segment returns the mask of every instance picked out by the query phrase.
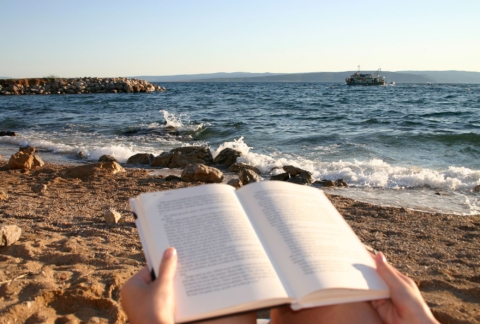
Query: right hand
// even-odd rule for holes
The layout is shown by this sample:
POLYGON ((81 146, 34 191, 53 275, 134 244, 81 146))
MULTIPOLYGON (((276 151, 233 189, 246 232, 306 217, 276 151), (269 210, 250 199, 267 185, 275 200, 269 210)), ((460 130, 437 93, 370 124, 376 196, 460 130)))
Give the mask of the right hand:
POLYGON ((378 273, 388 286, 390 291, 390 299, 384 299, 372 301, 372 305, 382 320, 388 324, 406 323, 410 324, 421 323, 429 323, 436 324, 440 323, 434 317, 425 301, 424 301, 418 288, 414 281, 400 272, 387 262, 383 254, 379 253, 374 257, 376 264, 378 273))

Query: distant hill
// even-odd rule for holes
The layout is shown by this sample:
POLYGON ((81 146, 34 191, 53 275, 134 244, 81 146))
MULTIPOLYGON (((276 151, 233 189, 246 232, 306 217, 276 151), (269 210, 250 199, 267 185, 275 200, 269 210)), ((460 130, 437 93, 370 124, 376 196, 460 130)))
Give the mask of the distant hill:
POLYGON ((232 73, 224 72, 218 72, 220 73, 196 74, 175 75, 171 76, 137 76, 131 77, 145 80, 149 82, 183 82, 196 81, 202 79, 217 79, 232 78, 255 77, 276 75, 280 75, 283 73, 261 73, 239 72, 230 72, 232 73))
POLYGON ((6 77, 0 76, 0 79, 12 79, 10 77, 6 77))
MULTIPOLYGON (((338 82, 343 83, 347 77, 348 77, 357 71, 347 71, 343 72, 323 72, 301 73, 276 75, 253 77, 229 78, 219 78, 199 79, 195 82, 338 82)), ((381 75, 385 77, 388 83, 394 81, 398 83, 421 83, 432 82, 430 79, 421 75, 393 72, 383 72, 382 70, 381 75)), ((375 71, 362 71, 362 73, 375 73, 375 71)))
MULTIPOLYGON (((183 75, 163 76, 138 76, 135 78, 144 79, 150 82, 336 82, 343 83, 345 79, 356 71, 346 71, 344 72, 322 72, 300 73, 252 73, 244 72, 222 73, 198 74, 183 75)), ((480 72, 454 71, 400 71, 394 72, 386 71, 382 71, 380 75, 385 76, 387 82, 406 83, 480 83, 480 72)), ((376 71, 361 71, 364 73, 373 73, 376 71)))
POLYGON ((480 83, 480 72, 456 71, 398 71, 403 73, 414 74, 430 79, 432 83, 480 83))

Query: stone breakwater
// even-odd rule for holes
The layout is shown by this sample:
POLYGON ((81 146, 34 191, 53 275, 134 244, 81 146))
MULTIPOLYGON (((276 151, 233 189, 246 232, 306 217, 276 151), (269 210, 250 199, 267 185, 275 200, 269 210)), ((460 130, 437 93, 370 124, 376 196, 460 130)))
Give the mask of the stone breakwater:
POLYGON ((120 77, 114 78, 83 77, 85 78, 41 78, 19 79, 10 79, 0 80, 0 95, 14 95, 53 94, 77 94, 100 93, 122 93, 166 91, 164 87, 154 85, 144 80, 124 78, 120 77))

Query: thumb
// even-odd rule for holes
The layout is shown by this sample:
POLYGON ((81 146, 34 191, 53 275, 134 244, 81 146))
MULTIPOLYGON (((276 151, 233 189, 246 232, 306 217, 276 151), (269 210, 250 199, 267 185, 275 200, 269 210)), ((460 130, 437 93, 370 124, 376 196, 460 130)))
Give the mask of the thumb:
POLYGON ((386 282, 390 289, 400 288, 404 288, 407 286, 416 286, 414 282, 408 277, 396 269, 391 265, 387 262, 385 256, 380 251, 375 257, 376 265, 377 267, 377 271, 382 279, 386 282))
POLYGON ((163 288, 168 290, 173 291, 173 280, 176 272, 177 264, 177 253, 174 247, 168 247, 164 252, 160 266, 159 270, 159 274, 155 284, 163 288))

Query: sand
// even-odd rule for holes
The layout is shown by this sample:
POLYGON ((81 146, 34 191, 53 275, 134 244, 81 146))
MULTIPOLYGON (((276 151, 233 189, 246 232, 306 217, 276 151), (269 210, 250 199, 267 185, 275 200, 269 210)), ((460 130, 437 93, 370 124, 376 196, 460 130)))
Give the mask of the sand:
MULTIPOLYGON (((145 262, 128 199, 141 193, 196 185, 175 180, 167 181, 162 175, 152 176, 147 170, 133 169, 108 177, 96 177, 84 180, 64 178, 63 174, 68 166, 48 164, 36 171, 0 170, 0 192, 5 192, 9 197, 0 201, 0 226, 15 224, 23 229, 21 239, 9 247, 0 247, 0 323, 123 323, 128 321, 120 305, 120 290, 125 281, 143 266, 145 262), (121 223, 108 227, 102 215, 109 208, 113 208, 122 214, 121 223), (32 185, 47 184, 46 192, 35 193, 32 189, 32 185)), ((363 242, 377 251, 383 251, 392 264, 415 280, 437 319, 443 323, 480 323, 480 216, 460 216, 417 212, 402 208, 380 207, 336 196, 329 196, 363 242)), ((267 316, 268 312, 263 311, 259 316, 267 316)))

